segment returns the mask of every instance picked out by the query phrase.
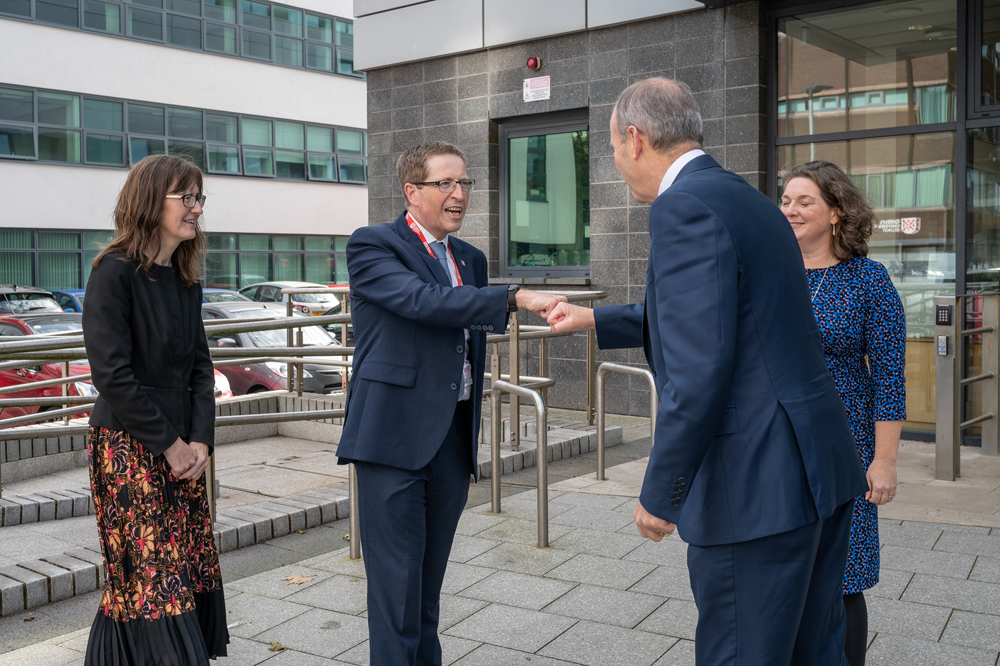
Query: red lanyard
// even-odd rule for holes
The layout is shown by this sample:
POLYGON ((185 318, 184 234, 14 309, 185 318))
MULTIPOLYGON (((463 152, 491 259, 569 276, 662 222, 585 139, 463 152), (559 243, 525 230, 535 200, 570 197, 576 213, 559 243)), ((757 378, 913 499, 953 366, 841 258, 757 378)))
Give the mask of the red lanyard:
MULTIPOLYGON (((406 216, 409 228, 417 235, 432 258, 437 259, 416 222, 414 218, 407 211, 406 216)), ((446 254, 450 254, 455 268, 455 274, 458 286, 462 286, 463 283, 454 254, 450 250, 450 244, 444 244, 446 249, 446 254)))

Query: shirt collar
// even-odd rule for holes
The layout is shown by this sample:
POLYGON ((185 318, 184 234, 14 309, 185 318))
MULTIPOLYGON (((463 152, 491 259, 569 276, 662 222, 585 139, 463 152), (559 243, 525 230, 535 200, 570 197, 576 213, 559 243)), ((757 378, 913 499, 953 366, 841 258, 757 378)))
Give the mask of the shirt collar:
POLYGON ((659 186, 658 195, 661 194, 671 186, 685 165, 697 157, 706 154, 702 149, 694 149, 685 153, 673 162, 666 172, 659 186))
POLYGON ((413 221, 424 236, 428 243, 429 244, 435 242, 440 242, 444 243, 446 249, 450 249, 449 240, 450 236, 446 235, 442 241, 437 241, 436 237, 420 224, 416 217, 407 212, 407 216, 413 221))

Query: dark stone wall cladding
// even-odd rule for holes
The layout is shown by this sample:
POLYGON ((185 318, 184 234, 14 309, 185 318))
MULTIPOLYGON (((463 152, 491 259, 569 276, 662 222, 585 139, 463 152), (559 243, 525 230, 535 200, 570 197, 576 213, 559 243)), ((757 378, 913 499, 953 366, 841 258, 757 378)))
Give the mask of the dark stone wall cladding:
MULTIPOLYGON (((647 205, 635 202, 614 167, 608 127, 613 103, 624 87, 645 77, 662 76, 685 81, 695 93, 704 121, 705 151, 756 187, 765 188, 766 149, 765 34, 760 4, 750 2, 721 9, 701 10, 460 55, 369 71, 368 75, 369 189, 369 224, 391 222, 405 206, 395 172, 396 158, 408 147, 421 141, 442 140, 458 144, 465 152, 470 174, 477 182, 460 236, 483 250, 489 259, 491 277, 499 276, 499 153, 497 120, 516 116, 590 107, 591 199, 591 288, 608 291, 607 305, 642 301, 648 252, 647 205), (542 75, 552 76, 551 100, 526 103, 522 101, 522 79, 542 75), (528 56, 541 57, 543 65, 536 73, 524 67, 528 56)), ((550 371, 560 382, 548 392, 551 406, 585 408, 585 338, 579 335, 549 341, 550 371)), ((607 378, 606 404, 611 413, 649 415, 649 390, 644 378, 610 374, 607 378)), ((642 349, 598 351, 598 360, 645 366, 642 349)), ((537 373, 537 341, 528 347, 523 373, 537 373)))

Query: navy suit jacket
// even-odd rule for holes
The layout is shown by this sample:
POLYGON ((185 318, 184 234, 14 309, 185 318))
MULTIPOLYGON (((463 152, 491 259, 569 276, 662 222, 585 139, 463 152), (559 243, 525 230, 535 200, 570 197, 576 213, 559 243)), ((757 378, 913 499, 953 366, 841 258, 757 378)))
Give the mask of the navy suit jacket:
POLYGON ((475 410, 468 442, 472 452, 472 474, 477 473, 476 454, 484 375, 487 332, 502 333, 506 328, 507 286, 488 287, 487 259, 481 250, 452 236, 448 242, 457 262, 463 285, 452 288, 448 275, 407 224, 404 212, 392 223, 357 229, 346 244, 355 339, 352 377, 347 396, 345 424, 337 452, 341 462, 366 461, 409 470, 421 469, 431 461, 448 433, 462 389, 463 366, 466 355, 464 329, 469 329, 474 382, 470 399, 475 410))
POLYGON ((594 311, 600 348, 644 347, 660 398, 655 437, 639 501, 651 514, 678 524, 678 533, 689 543, 702 546, 741 542, 784 532, 830 516, 836 507, 867 491, 867 485, 847 417, 825 360, 800 251, 790 225, 777 206, 740 177, 723 169, 708 155, 696 157, 682 169, 672 186, 653 202, 649 215, 650 246, 644 304, 600 307, 594 311))

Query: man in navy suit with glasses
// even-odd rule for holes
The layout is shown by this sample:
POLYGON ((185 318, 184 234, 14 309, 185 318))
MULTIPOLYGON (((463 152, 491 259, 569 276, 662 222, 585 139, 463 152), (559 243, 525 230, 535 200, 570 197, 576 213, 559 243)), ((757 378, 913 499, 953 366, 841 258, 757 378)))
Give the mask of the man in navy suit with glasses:
POLYGON ((639 81, 622 92, 611 115, 610 139, 617 167, 637 202, 649 202, 650 246, 644 303, 588 309, 560 303, 547 320, 555 331, 596 328, 600 348, 643 347, 660 396, 655 438, 634 519, 641 534, 657 542, 676 528, 687 543, 690 580, 699 613, 695 648, 697 665, 841 666, 846 628, 841 585, 846 562, 853 499, 868 489, 843 405, 826 364, 801 256, 794 234, 776 205, 737 175, 725 170, 701 150, 702 122, 694 96, 684 83, 656 78, 639 81))
POLYGON ((521 307, 545 316, 565 298, 506 286, 488 287, 487 258, 481 250, 451 235, 460 230, 475 181, 469 179, 462 151, 451 144, 437 142, 413 146, 400 156, 396 169, 408 207, 393 223, 355 230, 346 246, 355 336, 354 372, 347 398, 345 424, 337 452, 341 463, 355 462, 358 482, 362 546, 367 575, 370 660, 371 666, 423 666, 443 663, 437 634, 440 591, 457 524, 467 501, 470 479, 477 473, 477 448, 488 333, 503 334, 509 313, 521 307))

